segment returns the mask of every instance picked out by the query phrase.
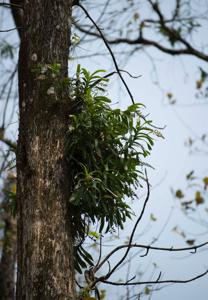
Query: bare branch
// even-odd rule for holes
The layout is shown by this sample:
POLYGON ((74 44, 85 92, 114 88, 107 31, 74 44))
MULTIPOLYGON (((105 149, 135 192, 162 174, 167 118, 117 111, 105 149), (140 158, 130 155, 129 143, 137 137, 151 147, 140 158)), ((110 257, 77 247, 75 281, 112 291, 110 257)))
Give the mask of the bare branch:
MULTIPOLYGON (((194 48, 189 44, 188 43, 188 47, 179 49, 169 48, 164 46, 158 42, 153 40, 144 38, 143 36, 139 36, 139 37, 134 39, 122 38, 116 38, 112 40, 105 38, 107 43, 113 45, 125 44, 132 45, 137 45, 152 46, 165 53, 173 56, 182 55, 191 55, 195 56, 200 59, 207 62, 208 60, 208 55, 205 54, 194 48)), ((90 32, 84 29, 77 25, 76 25, 78 29, 82 32, 87 33, 90 35, 100 38, 99 34, 95 32, 90 32)))
POLYGON ((22 27, 16 27, 8 29, 0 30, 0 33, 6 32, 10 32, 16 30, 22 29, 22 27))
POLYGON ((94 25, 99 33, 99 34, 106 46, 109 51, 109 52, 111 56, 117 72, 127 91, 130 97, 133 104, 135 103, 134 100, 133 96, 128 86, 120 72, 118 64, 116 60, 113 52, 109 45, 109 44, 101 30, 96 23, 92 18, 84 7, 79 3, 78 5, 85 13, 90 20, 94 25))
MULTIPOLYGON (((152 0, 148 0, 149 3, 152 9, 156 14, 158 16, 158 20, 147 19, 143 20, 140 25, 138 36, 135 39, 123 38, 124 37, 111 39, 105 37, 105 40, 108 45, 116 45, 120 44, 137 45, 151 46, 167 54, 172 55, 191 55, 196 57, 204 61, 208 62, 208 54, 205 53, 195 48, 177 31, 174 28, 166 26, 168 22, 174 22, 179 15, 180 5, 181 5, 180 0, 176 0, 176 5, 174 10, 172 18, 168 20, 166 20, 162 13, 160 8, 158 2, 153 2, 152 0), (185 47, 181 48, 167 47, 160 42, 154 40, 148 39, 143 36, 143 26, 146 22, 159 24, 168 34, 174 38, 175 42, 179 42, 185 47)), ((77 29, 86 34, 100 38, 102 38, 101 34, 95 32, 91 32, 91 28, 88 30, 76 24, 77 29)), ((188 20, 193 20, 194 17, 189 18, 188 20)), ((182 18, 180 21, 184 19, 182 18)))
POLYGON ((12 6, 18 8, 22 8, 22 6, 16 3, 17 4, 13 3, 10 3, 0 2, 0 6, 7 8, 11 8, 12 6))
MULTIPOLYGON (((138 225, 142 218, 144 214, 147 203, 149 199, 150 193, 150 189, 149 182, 147 176, 146 169, 145 171, 147 186, 147 195, 143 205, 142 210, 133 228, 129 241, 128 245, 126 245, 127 250, 126 251, 122 258, 119 261, 104 277, 106 279, 108 279, 116 270, 123 262, 127 256, 131 248, 132 241, 136 230, 138 225)), ((103 264, 107 261, 112 254, 112 252, 115 253, 116 251, 114 252, 115 248, 97 267, 94 271, 95 272, 99 269, 100 269, 103 264)), ((99 277, 96 281, 100 281, 99 277)))
POLYGON ((189 247, 180 248, 168 247, 158 247, 145 245, 139 244, 134 243, 136 244, 121 245, 115 248, 105 257, 97 268, 97 270, 101 268, 103 265, 103 264, 107 262, 112 255, 121 250, 127 248, 141 248, 146 249, 146 251, 145 255, 141 255, 140 257, 146 256, 148 254, 149 250, 161 251, 174 252, 193 251, 191 250, 195 251, 190 253, 196 253, 197 249, 204 247, 206 245, 208 245, 208 242, 204 242, 204 243, 195 246, 189 247))
POLYGON ((188 283, 196 280, 208 274, 208 270, 206 270, 206 271, 196 276, 186 280, 169 279, 167 280, 158 280, 161 276, 161 271, 158 278, 158 279, 154 281, 149 281, 131 282, 115 282, 103 280, 101 281, 106 284, 120 286, 135 285, 139 285, 156 284, 174 283, 188 283))

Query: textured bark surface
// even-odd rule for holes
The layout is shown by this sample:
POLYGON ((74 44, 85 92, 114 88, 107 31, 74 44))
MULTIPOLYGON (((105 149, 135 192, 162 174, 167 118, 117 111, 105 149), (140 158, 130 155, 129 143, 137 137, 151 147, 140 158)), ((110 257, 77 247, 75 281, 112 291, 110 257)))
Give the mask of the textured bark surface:
MULTIPOLYGON (((11 216, 10 211, 8 214, 5 209, 3 220, 4 218, 5 223, 3 237, 4 237, 3 241, 1 258, 0 265, 0 300, 10 300, 14 299, 15 283, 15 278, 14 273, 15 275, 16 253, 16 220, 11 216)), ((8 203, 3 203, 6 207, 8 203)))
POLYGON ((47 78, 43 80, 39 79, 36 69, 50 64, 59 63, 61 67, 59 80, 63 79, 67 74, 70 39, 70 25, 72 0, 24 0, 24 9, 23 30, 21 34, 21 44, 19 58, 19 70, 20 122, 17 152, 17 193, 18 217, 17 221, 18 235, 18 263, 17 286, 17 299, 71 299, 75 300, 74 289, 73 244, 71 233, 69 216, 70 210, 68 205, 70 186, 69 171, 67 167, 65 155, 65 143, 67 127, 67 121, 70 110, 70 101, 61 90, 56 89, 55 80, 47 78))

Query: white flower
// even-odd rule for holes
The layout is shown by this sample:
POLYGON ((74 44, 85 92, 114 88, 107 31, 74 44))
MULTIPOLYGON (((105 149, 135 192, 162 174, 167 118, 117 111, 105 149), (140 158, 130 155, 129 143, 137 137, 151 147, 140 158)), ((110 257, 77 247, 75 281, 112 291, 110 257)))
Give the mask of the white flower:
POLYGON ((38 76, 37 79, 38 80, 45 80, 46 78, 46 76, 42 74, 38 76))
POLYGON ((158 130, 154 130, 153 132, 156 136, 164 139, 164 137, 160 131, 158 130))
POLYGON ((41 74, 45 74, 47 72, 48 68, 48 67, 49 66, 45 65, 41 67, 41 74))
POLYGON ((55 93, 55 89, 52 85, 47 91, 47 94, 50 95, 54 95, 55 93))
POLYGON ((31 57, 32 62, 33 61, 37 61, 37 54, 35 53, 33 53, 31 57))
POLYGON ((73 46, 77 45, 80 41, 80 37, 75 33, 73 34, 72 34, 71 38, 71 42, 73 46))
POLYGON ((70 125, 69 125, 68 129, 70 133, 71 132, 75 129, 74 126, 70 125))

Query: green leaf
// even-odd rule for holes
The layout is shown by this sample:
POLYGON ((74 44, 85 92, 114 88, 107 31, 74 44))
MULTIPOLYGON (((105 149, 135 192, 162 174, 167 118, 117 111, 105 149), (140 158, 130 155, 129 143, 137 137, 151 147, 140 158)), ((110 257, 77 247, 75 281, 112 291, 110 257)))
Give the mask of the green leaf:
POLYGON ((193 170, 191 171, 186 175, 186 179, 188 180, 192 180, 196 178, 193 176, 194 172, 194 170, 193 170))
POLYGON ((108 98, 104 96, 97 96, 93 98, 96 100, 94 101, 99 101, 109 103, 111 103, 111 100, 108 98))
MULTIPOLYGON (((144 180, 144 166, 150 167, 143 159, 149 154, 154 143, 152 137, 153 133, 150 120, 140 119, 142 104, 138 103, 131 105, 123 111, 120 109, 112 109, 109 105, 112 101, 106 96, 106 90, 102 92, 99 88, 101 82, 107 79, 97 75, 105 70, 98 70, 91 74, 89 71, 79 66, 77 68, 76 77, 71 81, 76 90, 74 101, 76 103, 81 101, 81 106, 76 109, 76 104, 72 115, 69 116, 68 134, 66 146, 68 167, 71 170, 72 188, 70 201, 73 209, 77 212, 76 218, 74 218, 73 223, 76 238, 82 237, 89 221, 94 224, 98 222, 99 234, 104 230, 107 232, 119 227, 123 229, 126 219, 131 217, 133 213, 131 209, 126 203, 126 198, 135 198, 135 188, 141 187, 144 180), (80 221, 82 225, 80 228, 80 221)), ((86 263, 90 263, 91 259, 81 248, 78 253, 80 259, 86 263)), ((89 231, 88 236, 93 237, 89 231)))
POLYGON ((81 267, 83 267, 85 263, 85 267, 87 267, 86 263, 90 265, 91 267, 93 264, 93 259, 91 255, 81 246, 80 246, 77 251, 78 255, 80 255, 82 257, 83 261, 83 266, 81 267))
POLYGON ((90 231, 89 230, 88 235, 94 238, 99 239, 100 235, 100 234, 95 231, 90 231))
POLYGON ((90 74, 86 69, 82 68, 82 73, 83 73, 86 80, 88 83, 90 80, 90 74))
POLYGON ((157 222, 157 219, 152 212, 150 215, 150 220, 155 222, 156 220, 157 222))

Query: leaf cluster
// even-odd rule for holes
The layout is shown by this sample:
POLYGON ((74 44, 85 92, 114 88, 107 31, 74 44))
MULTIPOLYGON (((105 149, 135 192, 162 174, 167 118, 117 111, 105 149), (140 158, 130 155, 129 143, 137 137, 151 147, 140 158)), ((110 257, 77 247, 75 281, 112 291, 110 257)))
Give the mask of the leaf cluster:
POLYGON ((143 105, 141 103, 133 104, 123 111, 118 108, 114 109, 110 106, 111 101, 105 94, 107 79, 99 75, 104 70, 98 70, 91 74, 86 69, 82 69, 78 66, 75 79, 71 80, 71 97, 74 107, 76 107, 75 112, 69 116, 67 155, 72 181, 73 182, 70 200, 73 210, 73 219, 75 231, 75 235, 84 236, 88 235, 89 223, 99 223, 99 232, 103 231, 107 232, 116 227, 123 229, 126 218, 131 218, 132 212, 130 207, 126 202, 127 197, 132 199, 136 197, 135 190, 141 183, 144 178, 142 168, 144 163, 142 159, 149 155, 153 144, 151 121, 144 120, 141 116, 141 109, 143 105))

